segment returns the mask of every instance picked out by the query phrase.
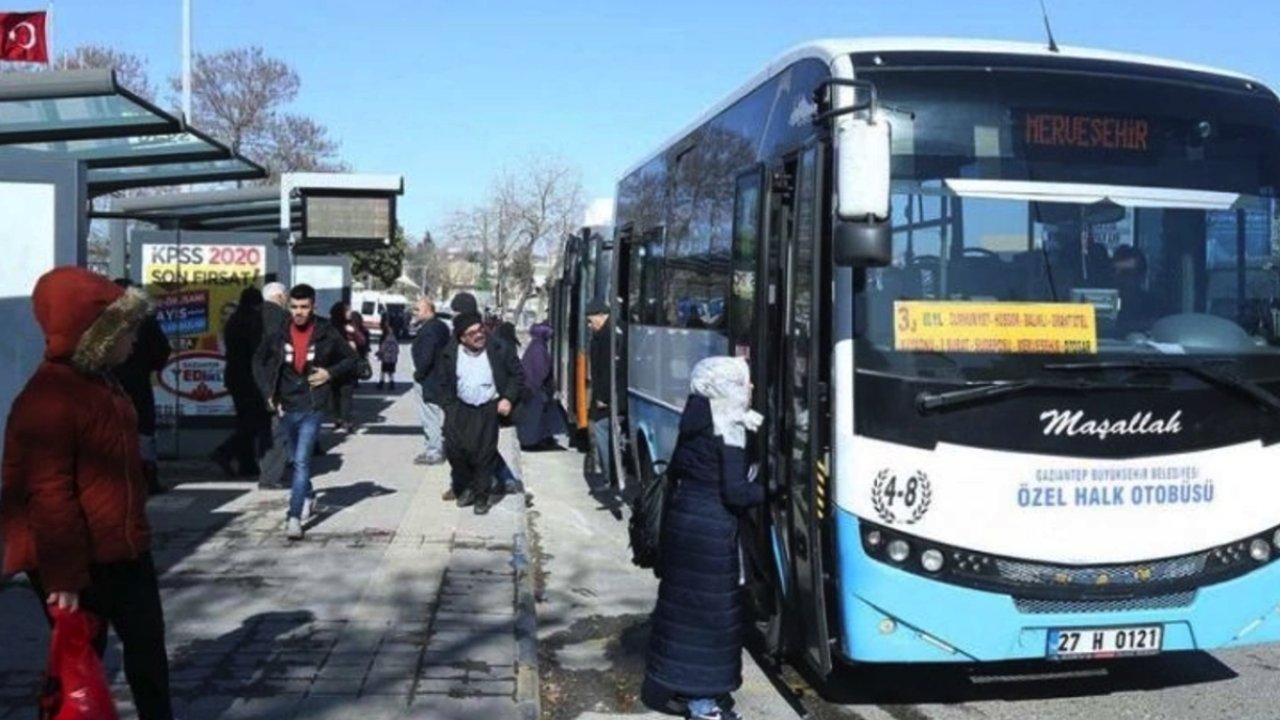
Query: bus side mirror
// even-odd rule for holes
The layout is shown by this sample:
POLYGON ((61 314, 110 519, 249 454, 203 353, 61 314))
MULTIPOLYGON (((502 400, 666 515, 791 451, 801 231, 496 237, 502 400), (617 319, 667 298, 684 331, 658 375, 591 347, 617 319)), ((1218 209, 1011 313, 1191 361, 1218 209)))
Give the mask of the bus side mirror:
POLYGON ((833 248, 833 261, 838 265, 858 268, 883 267, 892 263, 892 231, 888 221, 874 221, 840 221, 835 225, 833 248))
POLYGON ((837 219, 832 258, 840 265, 856 267, 878 267, 890 264, 892 257, 892 234, 889 222, 890 206, 891 130, 889 120, 873 112, 868 118, 846 116, 838 118, 836 124, 837 160, 836 166, 837 188, 837 219))

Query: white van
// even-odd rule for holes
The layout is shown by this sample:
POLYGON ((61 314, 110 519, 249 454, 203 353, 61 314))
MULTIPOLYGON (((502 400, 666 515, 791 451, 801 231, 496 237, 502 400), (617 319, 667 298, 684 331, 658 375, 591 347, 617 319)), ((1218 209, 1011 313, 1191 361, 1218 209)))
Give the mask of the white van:
POLYGON ((381 340, 381 323, 384 315, 389 316, 391 324, 400 338, 406 337, 410 312, 408 299, 402 295, 378 291, 359 291, 352 294, 351 308, 362 315, 369 336, 373 340, 381 340))

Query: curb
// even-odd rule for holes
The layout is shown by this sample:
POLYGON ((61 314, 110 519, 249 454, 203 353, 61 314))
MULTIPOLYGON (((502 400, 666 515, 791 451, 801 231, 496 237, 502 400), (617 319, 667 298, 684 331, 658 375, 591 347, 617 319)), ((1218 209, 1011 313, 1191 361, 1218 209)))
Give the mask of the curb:
POLYGON ((537 646, 537 614, 533 584, 533 576, 528 537, 528 501, 526 496, 521 496, 520 518, 514 540, 513 566, 516 574, 516 614, 515 631, 517 644, 515 701, 522 720, 541 720, 540 694, 540 679, 537 646))

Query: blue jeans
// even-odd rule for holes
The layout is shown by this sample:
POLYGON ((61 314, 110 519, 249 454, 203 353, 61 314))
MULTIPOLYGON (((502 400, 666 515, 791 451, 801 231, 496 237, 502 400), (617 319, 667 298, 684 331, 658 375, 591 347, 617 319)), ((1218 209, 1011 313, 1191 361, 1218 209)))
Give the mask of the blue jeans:
POLYGON ((417 385, 415 394, 425 441, 425 447, 424 454, 429 458, 439 459, 444 457, 444 441, 443 437, 444 411, 439 405, 425 400, 422 393, 422 386, 417 385))
POLYGON ((311 480, 311 463, 317 436, 325 415, 316 411, 287 411, 281 421, 293 453, 293 462, 294 466, 288 514, 289 518, 301 518, 304 501, 311 496, 313 490, 311 480))
POLYGON ((605 484, 611 484, 612 480, 611 465, 612 461, 611 444, 611 421, 608 417, 590 422, 598 474, 605 484))

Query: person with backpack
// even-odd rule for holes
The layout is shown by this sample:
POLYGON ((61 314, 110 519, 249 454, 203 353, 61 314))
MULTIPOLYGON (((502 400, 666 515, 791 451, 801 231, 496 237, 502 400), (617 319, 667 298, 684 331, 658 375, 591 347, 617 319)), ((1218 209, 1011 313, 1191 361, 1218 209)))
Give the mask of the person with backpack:
POLYGON ((691 375, 691 391, 681 418, 677 445, 665 474, 669 487, 662 519, 657 569, 661 579, 652 621, 643 694, 646 702, 657 708, 683 705, 690 720, 738 720, 742 717, 732 710, 730 694, 740 686, 742 645, 747 619, 740 584, 739 513, 766 500, 764 488, 750 479, 745 435, 759 427, 762 417, 750 409, 751 384, 748 365, 743 358, 711 357, 698 362, 691 375))

